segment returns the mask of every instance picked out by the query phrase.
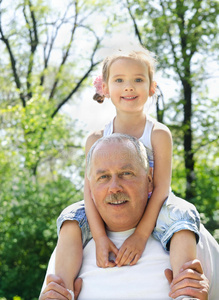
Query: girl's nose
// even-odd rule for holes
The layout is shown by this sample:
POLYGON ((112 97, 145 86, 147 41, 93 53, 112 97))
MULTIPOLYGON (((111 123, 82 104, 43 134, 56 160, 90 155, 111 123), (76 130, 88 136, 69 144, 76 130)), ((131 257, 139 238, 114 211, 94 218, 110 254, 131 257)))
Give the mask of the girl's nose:
POLYGON ((127 83, 125 87, 125 91, 134 91, 134 87, 130 82, 128 83, 127 83))

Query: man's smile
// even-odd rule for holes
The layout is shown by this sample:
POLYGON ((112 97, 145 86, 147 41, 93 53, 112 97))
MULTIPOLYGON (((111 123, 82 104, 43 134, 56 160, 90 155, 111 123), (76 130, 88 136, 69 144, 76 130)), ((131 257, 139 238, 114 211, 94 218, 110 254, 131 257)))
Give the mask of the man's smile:
POLYGON ((107 202, 108 204, 115 205, 119 205, 129 202, 127 201, 116 201, 114 202, 107 202))
POLYGON ((130 197, 126 194, 122 192, 113 194, 108 195, 105 199, 105 201, 107 204, 116 205, 120 205, 128 202, 129 200, 130 202, 130 197))

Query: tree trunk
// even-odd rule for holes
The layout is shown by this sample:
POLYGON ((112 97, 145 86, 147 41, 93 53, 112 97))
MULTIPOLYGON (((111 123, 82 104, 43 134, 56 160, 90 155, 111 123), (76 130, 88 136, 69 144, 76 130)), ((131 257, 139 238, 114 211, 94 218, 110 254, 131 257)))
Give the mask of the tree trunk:
POLYGON ((195 165, 194 158, 194 154, 192 148, 192 130, 191 126, 192 112, 192 89, 191 84, 188 79, 184 79, 182 82, 183 86, 184 98, 184 118, 183 122, 184 138, 184 160, 186 171, 186 200, 191 201, 195 196, 195 182, 194 163, 195 165))

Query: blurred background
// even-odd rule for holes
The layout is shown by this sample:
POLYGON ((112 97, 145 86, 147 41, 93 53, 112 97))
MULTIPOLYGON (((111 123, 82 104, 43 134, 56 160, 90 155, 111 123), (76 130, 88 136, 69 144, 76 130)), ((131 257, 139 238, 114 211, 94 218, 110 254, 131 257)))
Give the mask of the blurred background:
POLYGON ((95 92, 92 83, 95 77, 101 73, 101 60, 114 49, 141 44, 154 53, 158 61, 156 79, 164 95, 164 99, 159 99, 157 103, 150 101, 146 106, 146 111, 169 127, 172 133, 174 145, 172 189, 178 195, 195 204, 200 213, 202 221, 215 238, 219 241, 219 212, 218 179, 219 161, 218 148, 219 108, 218 20, 219 2, 212 0, 105 0, 0 0, 0 208, 0 300, 38 300, 49 257, 57 242, 56 219, 64 207, 83 198, 83 181, 85 162, 84 151, 85 141, 88 133, 101 128, 115 116, 114 108, 110 100, 105 100, 103 105, 91 100, 95 92))

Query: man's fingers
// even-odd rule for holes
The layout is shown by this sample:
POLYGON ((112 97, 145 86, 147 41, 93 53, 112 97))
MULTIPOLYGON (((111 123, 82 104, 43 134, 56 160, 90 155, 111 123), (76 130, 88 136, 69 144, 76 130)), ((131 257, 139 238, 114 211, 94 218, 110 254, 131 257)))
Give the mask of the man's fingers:
POLYGON ((185 271, 179 273, 173 280, 171 284, 171 287, 178 284, 178 283, 187 281, 192 280, 200 280, 201 278, 201 274, 197 272, 192 269, 188 269, 184 270, 185 271))
POLYGON ((63 287, 59 284, 55 282, 51 282, 51 280, 48 285, 46 287, 42 293, 39 300, 50 299, 67 300, 71 300, 72 298, 70 293, 63 287))
POLYGON ((200 292, 200 289, 192 287, 185 287, 185 288, 177 290, 176 292, 172 293, 169 294, 170 297, 175 299, 176 298, 180 296, 186 295, 196 299, 202 300, 206 300, 208 296, 208 291, 202 289, 200 292))
POLYGON ((208 293, 209 287, 209 282, 207 278, 206 278, 204 274, 201 274, 191 269, 189 269, 180 273, 175 277, 170 286, 171 290, 169 295, 171 296, 169 297, 175 298, 182 295, 186 295, 200 299, 207 299, 206 297, 208 293))
POLYGON ((192 269, 196 271, 201 274, 203 274, 203 269, 201 263, 198 259, 196 259, 185 263, 180 270, 180 272, 181 272, 187 269, 192 269))
POLYGON ((77 299, 82 287, 82 280, 80 277, 76 279, 74 283, 74 292, 75 300, 77 300, 77 299))
POLYGON ((64 287, 65 287, 63 280, 61 279, 62 278, 54 274, 48 274, 46 278, 46 282, 47 286, 50 282, 55 282, 60 285, 64 287))
POLYGON ((164 272, 167 279, 169 283, 170 285, 173 279, 173 274, 172 270, 168 269, 167 268, 164 272))
POLYGON ((203 273, 203 270, 200 262, 197 259, 192 261, 185 263, 181 269, 179 274, 173 279, 173 275, 171 270, 170 269, 166 269, 165 271, 165 275, 170 285, 171 290, 170 291, 169 296, 174 299, 180 296, 186 295, 195 298, 202 300, 204 300, 208 299, 209 283, 208 279, 206 277, 203 273))

